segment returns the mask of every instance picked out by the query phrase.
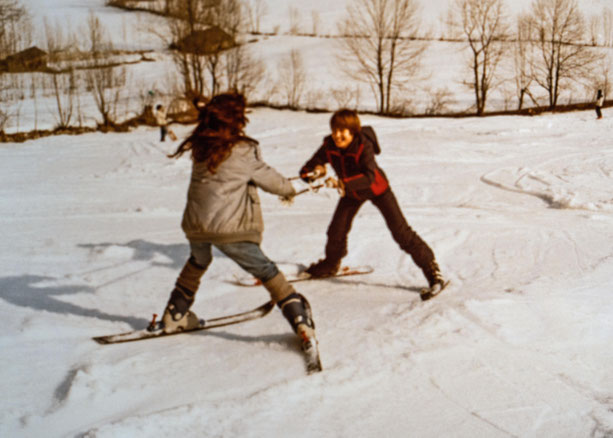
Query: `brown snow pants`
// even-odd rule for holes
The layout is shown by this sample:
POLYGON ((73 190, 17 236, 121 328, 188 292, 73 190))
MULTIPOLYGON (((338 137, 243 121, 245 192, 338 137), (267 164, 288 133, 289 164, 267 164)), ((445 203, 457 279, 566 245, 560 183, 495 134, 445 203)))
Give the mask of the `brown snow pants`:
MULTIPOLYGON (((400 209, 396 198, 390 188, 382 194, 370 200, 381 213, 394 239, 403 251, 409 254, 417 266, 421 268, 424 273, 428 272, 435 258, 432 250, 408 224, 400 209)), ((347 240, 354 218, 365 200, 359 200, 347 197, 341 197, 337 206, 327 232, 326 257, 333 260, 339 260, 347 254, 347 240)))

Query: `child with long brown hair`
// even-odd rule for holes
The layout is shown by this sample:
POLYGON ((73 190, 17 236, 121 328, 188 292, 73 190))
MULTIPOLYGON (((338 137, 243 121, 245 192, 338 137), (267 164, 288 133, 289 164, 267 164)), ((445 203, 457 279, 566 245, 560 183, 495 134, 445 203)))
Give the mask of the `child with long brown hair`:
POLYGON ((422 290, 421 299, 428 299, 440 292, 446 285, 432 250, 408 224, 389 185, 386 175, 376 162, 375 155, 379 153, 380 149, 374 130, 369 126, 362 127, 357 113, 352 110, 342 109, 335 112, 330 120, 331 134, 324 138, 322 145, 300 170, 300 174, 303 180, 307 181, 326 175, 325 165, 329 163, 339 177, 334 184, 340 188, 341 196, 327 231, 328 240, 325 249, 325 258, 309 266, 306 270, 312 277, 326 277, 334 275, 339 269, 341 260, 347 253, 347 239, 353 220, 361 206, 368 200, 381 212, 394 239, 403 251, 411 255, 414 262, 420 267, 430 286, 422 290))
POLYGON ((308 301, 294 289, 277 267, 261 250, 260 245, 262 239, 263 221, 257 188, 288 198, 294 197, 295 190, 289 180, 281 175, 262 160, 257 141, 245 135, 244 130, 248 120, 245 115, 246 101, 242 95, 234 93, 225 93, 213 97, 201 110, 198 125, 187 139, 181 143, 172 157, 178 157, 190 151, 193 161, 191 178, 182 223, 182 228, 190 244, 191 254, 177 279, 162 318, 165 331, 169 332, 189 328, 198 324, 198 318, 190 309, 200 284, 200 280, 212 260, 212 246, 214 246, 244 269, 261 281, 303 343, 316 343, 314 326, 308 301))

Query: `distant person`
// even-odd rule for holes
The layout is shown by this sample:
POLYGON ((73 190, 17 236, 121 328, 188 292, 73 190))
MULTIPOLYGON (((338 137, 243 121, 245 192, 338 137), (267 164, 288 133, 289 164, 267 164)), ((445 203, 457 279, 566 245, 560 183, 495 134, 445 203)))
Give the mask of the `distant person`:
POLYGON ((204 97, 202 96, 197 96, 192 99, 192 102, 194 106, 199 112, 205 107, 206 103, 206 101, 204 97))
POLYGON ((599 89, 597 93, 597 96, 595 106, 596 113, 597 115, 597 119, 602 119, 602 112, 601 110, 604 104, 604 97, 603 93, 601 89, 599 89))
POLYGON ((190 310, 202 277, 213 259, 212 250, 213 246, 261 281, 295 332, 302 340, 305 351, 311 345, 316 345, 314 326, 309 303, 306 298, 297 292, 274 263, 262 251, 260 246, 264 226, 257 188, 291 199, 296 193, 290 181, 263 161, 257 141, 245 135, 244 130, 248 120, 245 115, 246 102, 242 94, 226 93, 215 96, 202 108, 199 123, 189 137, 181 143, 172 157, 178 157, 187 152, 192 156, 192 171, 182 223, 182 228, 190 244, 191 253, 176 281, 162 318, 164 330, 170 332, 198 325, 198 317, 190 310))
POLYGON ((425 300, 439 293, 446 285, 432 250, 408 224, 391 189, 385 174, 375 161, 375 154, 379 153, 380 149, 374 130, 369 126, 362 127, 357 113, 353 110, 341 109, 333 114, 330 121, 332 134, 324 138, 323 144, 300 170, 300 175, 303 180, 308 182, 326 175, 325 165, 330 164, 335 171, 338 179, 334 179, 331 185, 339 188, 342 194, 328 228, 324 259, 310 265, 305 271, 314 277, 327 277, 335 275, 340 267, 341 260, 347 253, 347 239, 354 218, 363 204, 368 200, 381 212, 394 239, 403 251, 409 254, 426 277, 429 287, 422 291, 421 298, 425 300))
POLYGON ((168 121, 166 115, 166 111, 164 105, 158 104, 155 108, 155 114, 154 114, 157 125, 160 127, 160 137, 161 135, 160 141, 163 142, 165 141, 165 138, 168 132, 168 121))

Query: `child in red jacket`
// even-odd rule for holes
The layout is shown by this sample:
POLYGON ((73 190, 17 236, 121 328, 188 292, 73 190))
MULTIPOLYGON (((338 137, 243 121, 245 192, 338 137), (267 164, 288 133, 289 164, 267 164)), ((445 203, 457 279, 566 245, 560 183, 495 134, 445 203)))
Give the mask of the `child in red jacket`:
POLYGON ((325 258, 309 266, 306 270, 311 276, 320 278, 334 275, 339 269, 341 260, 347 253, 347 239, 353 219, 362 205, 369 200, 377 207, 384 217, 388 228, 401 249, 410 254, 413 260, 422 270, 430 287, 422 291, 422 299, 427 299, 441 291, 446 284, 431 249, 407 223, 384 173, 375 162, 375 155, 381 151, 372 127, 361 127, 359 117, 355 111, 343 109, 334 113, 330 121, 332 134, 324 139, 323 144, 301 169, 300 174, 303 180, 309 182, 325 175, 325 165, 330 164, 335 171, 338 178, 332 184, 340 189, 342 196, 339 201, 327 231, 328 240, 325 249, 325 258))

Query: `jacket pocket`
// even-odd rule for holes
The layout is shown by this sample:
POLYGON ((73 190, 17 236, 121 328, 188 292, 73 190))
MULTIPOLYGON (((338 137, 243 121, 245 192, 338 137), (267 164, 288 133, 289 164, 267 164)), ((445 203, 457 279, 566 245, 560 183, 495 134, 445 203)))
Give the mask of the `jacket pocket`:
POLYGON ((384 176, 380 173, 377 168, 375 171, 375 180, 371 184, 371 190, 374 195, 378 196, 385 192, 389 186, 387 181, 384 176))

